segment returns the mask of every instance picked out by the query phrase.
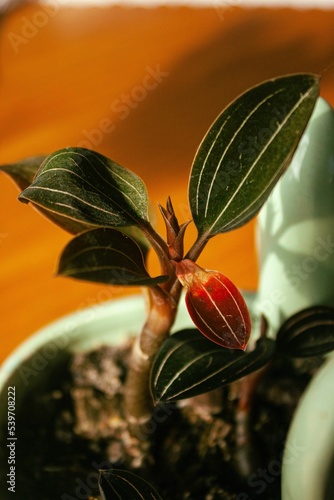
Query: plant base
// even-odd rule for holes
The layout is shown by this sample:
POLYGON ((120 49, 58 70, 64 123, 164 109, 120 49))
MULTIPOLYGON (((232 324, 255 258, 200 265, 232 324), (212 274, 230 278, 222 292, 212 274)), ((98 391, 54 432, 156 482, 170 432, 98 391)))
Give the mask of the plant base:
POLYGON ((17 419, 17 472, 16 494, 19 499, 49 500, 98 499, 97 481, 99 468, 114 467, 133 471, 153 484, 164 500, 190 499, 195 500, 233 499, 244 500, 256 499, 277 500, 281 499, 280 488, 282 454, 288 426, 297 403, 310 378, 321 364, 321 360, 275 362, 266 373, 256 395, 251 416, 251 434, 247 445, 237 446, 235 421, 241 382, 232 384, 221 391, 220 408, 214 415, 197 398, 177 404, 163 405, 155 409, 152 420, 144 426, 136 439, 130 435, 122 413, 123 390, 130 345, 129 341, 116 347, 107 347, 85 353, 71 355, 55 368, 44 388, 27 395, 17 419))

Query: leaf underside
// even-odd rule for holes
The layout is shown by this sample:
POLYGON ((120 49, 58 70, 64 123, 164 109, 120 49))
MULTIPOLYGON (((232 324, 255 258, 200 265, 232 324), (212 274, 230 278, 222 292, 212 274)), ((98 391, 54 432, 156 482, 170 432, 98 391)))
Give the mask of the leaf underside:
POLYGON ((58 274, 80 280, 103 283, 113 285, 150 286, 167 281, 169 276, 159 276, 151 279, 146 269, 143 252, 136 242, 129 236, 115 229, 107 228, 98 228, 80 234, 72 239, 65 248, 61 256, 58 270, 58 274))
POLYGON ((293 357, 307 357, 320 356, 326 354, 334 349, 334 308, 323 306, 315 306, 300 311, 287 320, 281 327, 277 335, 277 347, 279 351, 293 357))
POLYGON ((194 222, 201 237, 208 237, 240 227, 256 215, 290 161, 314 108, 319 91, 319 78, 313 75, 299 74, 277 78, 267 81, 245 92, 224 110, 212 125, 197 151, 192 168, 189 186, 189 202, 194 222))
POLYGON ((114 500, 118 499, 123 500, 163 500, 160 496, 150 484, 139 476, 124 470, 119 470, 114 469, 110 470, 100 470, 99 481, 99 490, 103 500, 114 500))
POLYGON ((264 338, 259 339, 254 350, 249 352, 238 350, 226 349, 213 343, 207 339, 196 329, 186 329, 172 335, 168 338, 159 352, 153 364, 150 385, 152 394, 155 401, 171 402, 196 396, 221 387, 259 369, 269 362, 273 355, 275 343, 273 340, 264 338))
POLYGON ((36 173, 47 156, 43 155, 31 157, 9 164, 1 165, 0 170, 9 175, 19 188, 20 190, 24 190, 26 188, 32 183, 36 173))
POLYGON ((39 170, 32 184, 24 190, 19 197, 20 201, 33 203, 38 207, 76 222, 83 224, 87 227, 123 227, 141 224, 148 221, 148 201, 146 188, 142 180, 134 173, 122 167, 115 162, 96 152, 81 148, 67 148, 55 152, 46 158, 39 170))
MULTIPOLYGON (((21 191, 29 187, 33 180, 38 170, 47 156, 42 156, 30 157, 14 163, 0 166, 0 170, 9 175, 21 191)), ((48 211, 40 207, 36 207, 42 214, 54 223, 72 234, 76 234, 90 228, 91 226, 48 211)))

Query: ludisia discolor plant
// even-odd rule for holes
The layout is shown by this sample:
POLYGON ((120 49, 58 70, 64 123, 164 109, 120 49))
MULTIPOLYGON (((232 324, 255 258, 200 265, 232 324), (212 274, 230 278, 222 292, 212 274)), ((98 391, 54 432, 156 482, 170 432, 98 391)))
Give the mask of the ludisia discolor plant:
MULTIPOLYGON (((132 429, 149 420, 154 406, 160 402, 171 402, 205 393, 253 372, 269 362, 275 350, 275 341, 266 337, 265 330, 253 333, 256 342, 247 345, 251 332, 251 319, 246 303, 240 291, 221 271, 200 268, 196 261, 205 247, 216 235, 239 228, 256 215, 290 162, 314 108, 319 92, 319 78, 309 74, 294 74, 265 81, 247 91, 231 103, 218 117, 207 132, 196 153, 189 175, 188 200, 192 221, 179 222, 171 201, 172 193, 167 193, 167 205, 159 207, 166 229, 165 236, 159 235, 150 219, 149 200, 144 182, 136 174, 97 152, 81 148, 65 148, 44 157, 35 157, 2 167, 17 183, 23 191, 18 198, 23 202, 31 203, 51 220, 75 235, 61 254, 58 273, 75 279, 125 286, 142 286, 147 296, 147 317, 135 343, 128 369, 123 410, 132 429), (183 287, 187 307, 195 327, 171 334, 183 287), (149 250, 156 252, 161 270, 158 276, 151 276, 146 264, 149 250), (190 222, 196 226, 197 236, 188 249, 184 249, 184 236, 190 222)), ((109 482, 106 472, 101 480, 109 482)))

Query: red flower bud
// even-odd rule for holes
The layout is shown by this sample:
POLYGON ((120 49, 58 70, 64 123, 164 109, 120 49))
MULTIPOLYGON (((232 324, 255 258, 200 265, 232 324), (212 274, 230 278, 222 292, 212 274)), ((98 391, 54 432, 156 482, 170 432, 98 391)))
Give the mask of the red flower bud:
POLYGON ((245 350, 248 342, 251 330, 251 322, 249 312, 244 299, 237 287, 226 277, 217 271, 205 270, 187 258, 179 262, 174 262, 177 277, 182 284, 187 288, 186 299, 186 304, 190 315, 194 323, 201 333, 214 342, 226 348, 245 350))

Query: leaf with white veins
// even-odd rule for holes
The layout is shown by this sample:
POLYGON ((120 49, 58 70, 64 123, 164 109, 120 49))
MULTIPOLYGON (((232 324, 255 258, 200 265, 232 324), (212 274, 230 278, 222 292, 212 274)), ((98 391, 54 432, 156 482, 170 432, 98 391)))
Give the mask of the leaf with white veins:
POLYGON ((334 308, 326 306, 313 306, 297 312, 285 321, 277 333, 277 348, 283 354, 299 358, 321 356, 326 354, 334 350, 334 308))
POLYGON ((256 215, 290 161, 312 113, 319 91, 319 78, 313 75, 297 74, 269 80, 247 91, 228 106, 218 117, 209 130, 198 149, 192 168, 189 186, 189 201, 194 222, 199 232, 199 236, 207 239, 217 234, 237 228, 243 225, 256 215))
POLYGON ((160 496, 150 484, 136 474, 124 470, 116 469, 109 470, 100 470, 99 481, 99 488, 102 500, 151 500, 163 500, 160 496))
POLYGON ((80 234, 71 240, 62 253, 60 260, 58 272, 60 275, 74 278, 80 280, 103 283, 114 285, 150 286, 167 281, 170 277, 166 276, 150 277, 145 267, 144 258, 142 251, 135 241, 130 237, 115 229, 107 228, 98 228, 80 234))
POLYGON ((275 344, 273 340, 261 337, 257 342, 254 351, 245 352, 238 350, 226 349, 213 343, 202 336, 197 329, 186 329, 172 335, 168 338, 160 350, 153 364, 150 383, 151 392, 155 401, 171 402, 196 396, 221 387, 261 368, 271 360, 274 352, 275 344))
POLYGON ((146 225, 148 221, 148 199, 145 184, 136 174, 122 167, 115 162, 96 152, 81 148, 68 148, 55 152, 46 158, 31 185, 23 191, 19 197, 20 201, 33 203, 38 207, 71 220, 95 227, 122 227, 134 225, 146 225))
MULTIPOLYGON (((1 165, 0 170, 9 176, 21 190, 28 188, 35 178, 36 174, 43 162, 48 156, 42 156, 31 157, 9 164, 1 165)), ((91 226, 84 223, 73 220, 56 213, 50 212, 42 208, 43 207, 36 207, 41 214, 63 229, 73 234, 76 234, 90 228, 91 226)))

